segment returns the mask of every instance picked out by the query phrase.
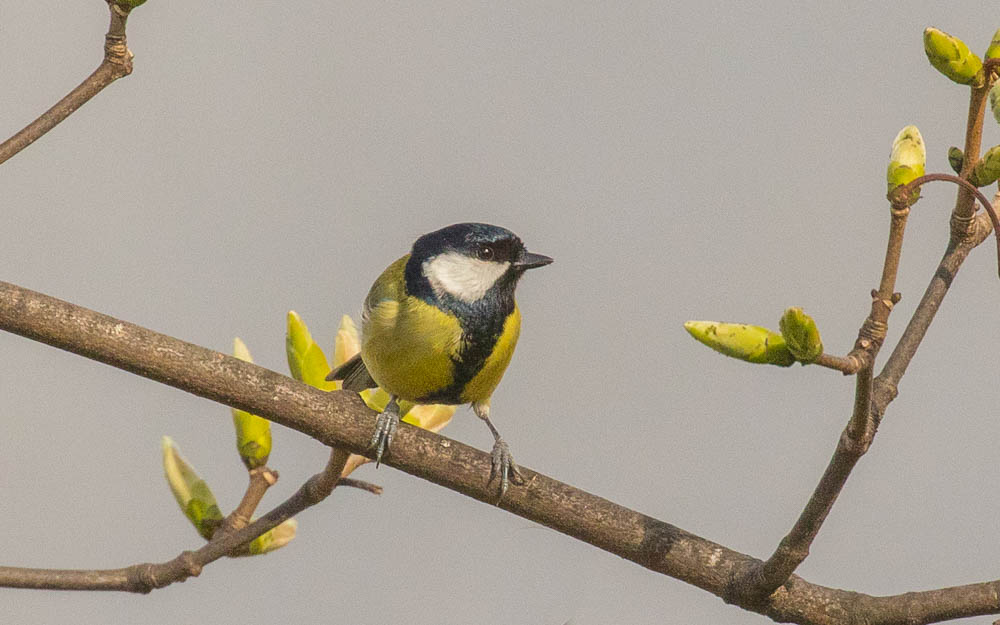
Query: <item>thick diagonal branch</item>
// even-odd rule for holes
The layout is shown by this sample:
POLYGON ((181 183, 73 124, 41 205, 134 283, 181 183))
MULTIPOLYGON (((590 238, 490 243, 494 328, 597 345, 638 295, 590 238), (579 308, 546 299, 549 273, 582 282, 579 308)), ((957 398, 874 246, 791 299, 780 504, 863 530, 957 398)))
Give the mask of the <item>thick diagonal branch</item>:
MULTIPOLYGON (((255 365, 7 283, 0 282, 0 328, 133 372, 195 394, 257 414, 308 435, 329 446, 365 454, 375 416, 356 394, 342 391, 327 393, 255 365)), ((522 467, 527 483, 509 491, 500 507, 656 571, 676 578, 727 599, 733 577, 759 561, 711 541, 522 467)), ((917 625, 966 616, 999 613, 1000 581, 886 597, 876 597, 815 585, 793 575, 782 588, 760 603, 738 602, 741 606, 779 621, 805 624, 866 622, 872 625, 917 625)), ((490 466, 489 454, 404 423, 400 425, 388 465, 490 504, 496 495, 486 482, 490 466)), ((232 535, 248 539, 257 522, 232 535)), ((213 551, 206 544, 207 556, 220 557, 230 550, 213 551)), ((281 522, 271 513, 258 521, 281 522)))

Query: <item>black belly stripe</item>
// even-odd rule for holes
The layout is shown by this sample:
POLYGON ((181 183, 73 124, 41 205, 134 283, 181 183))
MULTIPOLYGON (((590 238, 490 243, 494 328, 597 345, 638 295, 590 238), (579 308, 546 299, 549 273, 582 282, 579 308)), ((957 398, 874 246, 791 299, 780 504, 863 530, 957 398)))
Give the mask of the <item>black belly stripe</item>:
POLYGON ((513 312, 515 306, 514 291, 516 280, 501 279, 480 299, 470 304, 446 295, 438 297, 425 277, 419 274, 413 275, 408 271, 406 286, 410 294, 457 317, 461 326, 463 334, 458 356, 452 358, 453 370, 453 381, 451 385, 419 399, 417 403, 434 403, 457 404, 462 403, 461 394, 467 384, 478 374, 493 351, 502 333, 507 319, 513 312))

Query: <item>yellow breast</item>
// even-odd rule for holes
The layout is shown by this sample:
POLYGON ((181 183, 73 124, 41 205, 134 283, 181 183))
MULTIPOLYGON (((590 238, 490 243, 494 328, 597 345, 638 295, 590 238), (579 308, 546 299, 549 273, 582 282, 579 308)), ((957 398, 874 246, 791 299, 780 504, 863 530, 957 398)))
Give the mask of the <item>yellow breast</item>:
POLYGON ((452 356, 456 355, 462 332, 458 320, 416 298, 407 296, 400 301, 388 300, 379 303, 370 310, 363 331, 362 357, 373 379, 388 392, 404 399, 413 401, 428 396, 451 385, 453 377, 452 356))

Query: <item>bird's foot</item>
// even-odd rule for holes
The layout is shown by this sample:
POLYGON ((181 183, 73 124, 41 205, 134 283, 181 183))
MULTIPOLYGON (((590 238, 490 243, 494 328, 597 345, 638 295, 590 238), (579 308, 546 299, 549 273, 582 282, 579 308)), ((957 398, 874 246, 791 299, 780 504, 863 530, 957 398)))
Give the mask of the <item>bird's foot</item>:
POLYGON ((524 483, 524 479, 514 461, 508 446, 506 442, 499 437, 496 441, 491 453, 491 471, 487 484, 492 483, 495 478, 500 477, 500 493, 497 502, 498 503, 502 500, 511 482, 515 484, 520 485, 524 483))
POLYGON ((369 445, 369 449, 375 450, 376 468, 380 465, 381 458, 391 445, 393 437, 397 429, 400 419, 398 411, 393 411, 388 408, 377 416, 376 427, 369 445))

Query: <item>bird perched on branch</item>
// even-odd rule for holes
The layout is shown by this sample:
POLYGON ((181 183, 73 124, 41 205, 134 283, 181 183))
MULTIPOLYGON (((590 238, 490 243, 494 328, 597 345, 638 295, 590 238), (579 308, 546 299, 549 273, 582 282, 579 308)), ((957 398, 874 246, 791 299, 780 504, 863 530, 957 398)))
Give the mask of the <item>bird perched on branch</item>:
POLYGON ((495 439, 489 483, 499 476, 501 499, 511 482, 523 483, 508 446, 490 420, 490 399, 511 359, 519 336, 521 316, 514 297, 515 288, 524 271, 552 263, 550 257, 527 252, 521 240, 507 229, 483 223, 460 223, 423 235, 415 241, 411 252, 391 264, 373 284, 363 306, 361 352, 330 373, 326 380, 342 380, 344 389, 358 391, 379 386, 391 395, 389 403, 378 417, 371 443, 378 463, 389 448, 400 419, 399 402, 453 404, 471 404, 475 414, 485 422, 495 439))

